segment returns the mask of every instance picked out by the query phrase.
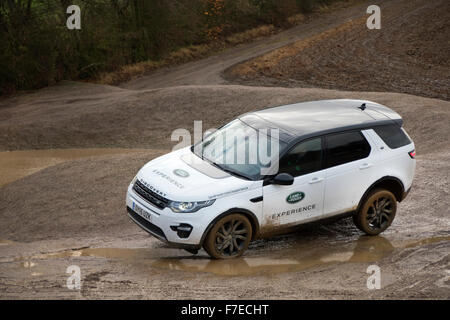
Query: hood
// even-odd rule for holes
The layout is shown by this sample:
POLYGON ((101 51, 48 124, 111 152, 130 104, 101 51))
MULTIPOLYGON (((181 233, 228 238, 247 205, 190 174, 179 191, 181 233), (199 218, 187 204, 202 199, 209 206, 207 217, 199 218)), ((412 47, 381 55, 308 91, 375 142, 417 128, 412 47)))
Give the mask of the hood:
POLYGON ((170 153, 155 159, 147 163, 138 173, 137 178, 146 185, 169 200, 178 201, 202 201, 220 198, 239 193, 250 189, 255 185, 255 181, 250 181, 233 176, 225 172, 194 155, 188 147, 170 153))

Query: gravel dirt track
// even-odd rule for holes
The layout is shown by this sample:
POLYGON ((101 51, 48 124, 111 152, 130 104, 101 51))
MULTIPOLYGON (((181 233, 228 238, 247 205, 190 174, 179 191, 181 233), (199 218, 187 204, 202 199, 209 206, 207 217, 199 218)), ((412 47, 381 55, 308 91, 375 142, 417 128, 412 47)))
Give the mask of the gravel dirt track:
MULTIPOLYGON (((259 50, 254 43, 248 44, 249 54, 240 58, 225 58, 237 48, 213 57, 142 78, 118 87, 69 82, 32 93, 0 101, 0 150, 4 152, 16 150, 81 148, 128 148, 125 152, 84 157, 50 164, 44 169, 0 187, 0 298, 31 299, 63 298, 212 299, 256 299, 377 298, 382 299, 405 298, 450 298, 450 218, 449 213, 450 151, 449 146, 450 102, 407 94, 385 92, 345 91, 311 88, 289 88, 231 85, 220 77, 225 68, 259 53, 270 51, 280 35, 258 41, 259 50), (182 250, 168 248, 133 224, 126 215, 124 206, 125 188, 136 172, 144 163, 169 150, 176 143, 169 140, 171 133, 176 128, 192 129, 194 120, 203 120, 204 130, 221 124, 244 112, 287 103, 330 98, 352 98, 373 100, 391 107, 404 117, 405 127, 416 143, 417 155, 417 171, 413 188, 408 198, 401 203, 394 224, 380 237, 364 237, 348 219, 330 223, 304 226, 295 233, 254 242, 243 258, 231 261, 210 261, 203 250, 195 257, 182 250), (80 265, 82 276, 82 290, 69 290, 66 286, 66 268, 71 265, 80 265), (373 264, 381 268, 382 290, 367 290, 367 266, 373 264), (200 73, 202 64, 209 64, 204 76, 200 73)), ((284 44, 325 31, 327 18, 332 28, 352 17, 364 16, 366 4, 324 14, 315 29, 313 20, 305 23, 305 34, 300 33, 284 44)), ((245 46, 239 46, 240 52, 246 52, 245 46)))

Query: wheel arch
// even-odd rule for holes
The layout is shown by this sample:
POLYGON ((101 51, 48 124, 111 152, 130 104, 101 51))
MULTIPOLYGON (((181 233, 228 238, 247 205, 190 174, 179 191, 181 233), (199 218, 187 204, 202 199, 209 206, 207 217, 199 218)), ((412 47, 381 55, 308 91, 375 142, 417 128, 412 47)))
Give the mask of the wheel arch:
POLYGON ((403 200, 405 191, 404 185, 402 181, 398 178, 393 176, 385 176, 374 182, 365 192, 361 198, 358 205, 356 212, 358 212, 364 200, 371 191, 377 188, 382 188, 388 190, 393 193, 399 203, 403 200))
POLYGON ((242 214, 248 218, 251 224, 252 228, 252 237, 251 241, 256 239, 258 234, 259 234, 259 223, 258 219, 254 213, 247 209, 241 208, 231 208, 220 214, 216 217, 214 219, 208 226, 205 230, 201 238, 200 245, 201 246, 203 246, 204 241, 206 237, 206 236, 211 229, 219 220, 227 215, 234 213, 238 214, 242 214))

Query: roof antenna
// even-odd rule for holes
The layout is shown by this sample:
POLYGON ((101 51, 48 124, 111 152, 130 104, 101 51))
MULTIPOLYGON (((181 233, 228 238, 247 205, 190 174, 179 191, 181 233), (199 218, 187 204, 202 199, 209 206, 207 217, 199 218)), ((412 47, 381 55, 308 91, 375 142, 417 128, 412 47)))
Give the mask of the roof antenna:
POLYGON ((366 109, 366 103, 364 103, 359 107, 357 107, 363 111, 366 109))

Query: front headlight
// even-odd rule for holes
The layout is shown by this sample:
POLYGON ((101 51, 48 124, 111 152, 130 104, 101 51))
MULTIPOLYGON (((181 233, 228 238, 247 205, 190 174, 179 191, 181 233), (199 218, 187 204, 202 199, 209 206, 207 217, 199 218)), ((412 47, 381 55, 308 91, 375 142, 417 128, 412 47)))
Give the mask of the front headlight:
POLYGON ((195 212, 201 209, 202 208, 210 206, 216 201, 214 200, 207 200, 209 201, 188 202, 179 202, 173 201, 169 203, 169 206, 172 211, 178 213, 190 213, 195 212))

